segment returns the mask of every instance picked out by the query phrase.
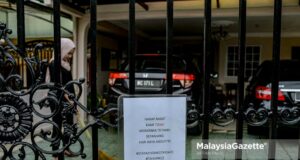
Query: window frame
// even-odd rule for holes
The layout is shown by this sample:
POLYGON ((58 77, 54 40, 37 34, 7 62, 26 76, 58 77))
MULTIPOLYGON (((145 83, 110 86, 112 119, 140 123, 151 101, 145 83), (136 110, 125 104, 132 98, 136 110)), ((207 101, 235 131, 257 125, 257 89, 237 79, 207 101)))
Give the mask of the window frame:
MULTIPOLYGON (((247 66, 246 68, 247 58, 247 48, 250 47, 257 47, 259 48, 259 52, 258 65, 258 67, 261 62, 262 48, 262 46, 261 45, 257 45, 253 44, 254 45, 246 45, 245 58, 245 79, 246 81, 249 77, 253 76, 253 72, 254 73, 256 69, 257 68, 253 69, 253 51, 251 55, 252 55, 252 62, 251 60, 252 66, 252 71, 251 75, 247 77, 246 74, 247 66)), ((227 45, 226 48, 226 54, 225 61, 226 59, 225 68, 225 76, 229 78, 237 78, 237 75, 229 75, 228 72, 229 54, 229 48, 231 47, 238 48, 238 45, 227 45)))

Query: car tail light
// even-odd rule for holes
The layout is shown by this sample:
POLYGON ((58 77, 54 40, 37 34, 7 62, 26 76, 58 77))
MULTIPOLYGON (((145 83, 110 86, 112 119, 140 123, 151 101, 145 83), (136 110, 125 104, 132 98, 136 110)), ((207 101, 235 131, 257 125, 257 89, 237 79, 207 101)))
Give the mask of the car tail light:
MULTIPOLYGON (((260 86, 256 87, 256 97, 257 99, 266 100, 271 100, 271 93, 272 93, 270 88, 263 86, 260 86)), ((285 98, 283 92, 279 90, 278 93, 278 101, 285 101, 285 98)))
POLYGON ((160 56, 162 54, 153 53, 155 54, 148 53, 150 54, 141 54, 142 56, 146 56, 153 57, 160 56))
POLYGON ((172 76, 173 80, 179 80, 182 87, 187 88, 191 87, 195 79, 195 76, 192 74, 182 74, 174 73, 172 76))
POLYGON ((127 79, 128 77, 126 73, 110 73, 109 76, 109 85, 113 86, 115 83, 116 79, 127 79))

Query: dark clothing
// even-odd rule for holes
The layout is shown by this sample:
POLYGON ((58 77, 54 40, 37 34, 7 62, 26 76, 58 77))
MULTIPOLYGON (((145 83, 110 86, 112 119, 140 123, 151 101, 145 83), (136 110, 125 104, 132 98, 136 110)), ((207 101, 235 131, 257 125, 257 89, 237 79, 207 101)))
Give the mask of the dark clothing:
MULTIPOLYGON (((73 114, 71 113, 63 115, 62 112, 64 108, 64 107, 68 107, 70 103, 65 98, 63 94, 66 94, 55 90, 51 90, 50 89, 49 94, 55 94, 58 99, 62 98, 60 102, 60 109, 57 113, 52 119, 54 123, 56 123, 60 130, 61 132, 62 130, 63 124, 66 125, 72 125, 73 123, 73 114), (62 117, 65 116, 65 118, 62 117)), ((66 70, 65 68, 61 67, 60 81, 59 84, 63 86, 67 84, 68 82, 73 80, 71 71, 66 70)), ((56 70, 55 69, 54 61, 53 61, 49 63, 50 79, 51 82, 55 82, 55 76, 58 74, 56 70)), ((68 143, 70 139, 70 135, 67 135, 63 133, 63 143, 64 145, 68 143)), ((70 86, 65 89, 69 92, 75 94, 74 87, 72 86, 70 86)), ((52 149, 55 150, 59 149, 59 143, 55 143, 57 144, 52 144, 52 149)), ((53 132, 52 137, 55 137, 59 134, 54 131, 53 129, 53 132)), ((55 106, 51 106, 51 111, 54 112, 55 110, 55 106)))

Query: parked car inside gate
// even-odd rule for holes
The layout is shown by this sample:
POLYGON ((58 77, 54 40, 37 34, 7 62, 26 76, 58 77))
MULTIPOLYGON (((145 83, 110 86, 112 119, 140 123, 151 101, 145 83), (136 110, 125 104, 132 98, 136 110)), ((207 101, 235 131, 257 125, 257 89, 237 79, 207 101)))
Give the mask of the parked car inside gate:
MULTIPOLYGON (((199 101, 202 90, 201 89, 201 82, 200 73, 196 66, 188 59, 181 57, 177 56, 172 56, 173 65, 173 94, 187 94, 187 125, 188 133, 193 134, 197 134, 201 133, 201 124, 199 120, 199 114, 201 111, 201 109, 199 101)), ((135 78, 135 86, 136 84, 135 93, 138 94, 166 94, 166 55, 162 54, 140 54, 136 55, 135 78)), ((125 62, 122 67, 120 72, 111 72, 109 75, 109 85, 106 97, 108 104, 116 104, 119 96, 128 94, 129 90, 129 73, 128 62, 125 62)), ((212 93, 215 93, 213 89, 212 93)))
MULTIPOLYGON (((279 80, 278 103, 278 109, 279 113, 283 108, 293 108, 298 107, 299 109, 300 103, 300 74, 299 70, 300 66, 300 61, 296 60, 280 60, 279 80)), ((254 75, 251 79, 247 88, 247 93, 245 99, 245 104, 247 105, 252 104, 255 109, 264 108, 271 111, 271 92, 272 70, 272 61, 264 61, 258 68, 254 75)), ((259 127, 248 126, 248 133, 254 133, 258 131, 259 127)), ((296 117, 300 115, 290 115, 292 117, 296 117)))

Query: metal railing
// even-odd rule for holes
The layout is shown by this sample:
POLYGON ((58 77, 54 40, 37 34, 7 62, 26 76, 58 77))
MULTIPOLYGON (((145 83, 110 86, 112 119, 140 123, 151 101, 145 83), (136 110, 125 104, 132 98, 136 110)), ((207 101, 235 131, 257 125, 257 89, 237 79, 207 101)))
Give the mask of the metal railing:
MULTIPOLYGON (((34 155, 35 159, 46 159, 44 154, 57 155, 59 159, 64 159, 64 152, 67 148, 75 156, 80 156, 85 159, 84 146, 80 137, 87 129, 91 127, 93 132, 93 159, 98 159, 98 150, 97 129, 105 127, 116 127, 116 126, 102 119, 104 115, 116 112, 116 108, 108 109, 98 108, 96 105, 96 90, 92 90, 92 104, 93 108, 89 110, 83 105, 79 101, 82 91, 82 85, 85 79, 73 80, 62 86, 60 79, 60 74, 55 74, 55 83, 45 82, 45 74, 48 63, 47 62, 47 57, 38 55, 38 53, 43 47, 40 43, 36 44, 31 50, 26 50, 25 37, 24 12, 24 0, 18 0, 17 5, 18 39, 18 48, 13 44, 8 36, 13 32, 5 26, 7 24, 0 23, 0 39, 4 39, 5 46, 1 44, 0 49, 0 65, 3 70, 9 68, 9 72, 6 75, 0 74, 0 88, 4 88, 5 92, 0 92, 0 145, 1 159, 26 159, 26 155, 31 151, 34 155), (92 120, 84 128, 77 128, 78 122, 71 124, 67 123, 66 117, 77 112, 77 108, 81 108, 92 120), (19 59, 24 61, 29 73, 30 78, 32 81, 26 90, 23 89, 23 77, 16 70, 19 59), (39 139, 41 139, 50 146, 57 145, 57 149, 40 146, 39 139), (51 119, 59 113, 62 117, 62 122, 56 122, 51 119), (70 86, 78 88, 76 94, 70 92, 66 89, 70 86), (62 95, 66 95, 72 103, 67 103, 63 101, 62 95), (23 95, 29 97, 29 102, 27 103, 22 99, 23 95), (72 151, 73 145, 79 145, 79 150, 72 151), (62 140, 66 136, 70 137, 68 141, 63 143, 62 140), (29 135, 30 139, 29 142, 23 140, 29 135), (45 126, 49 126, 53 130, 45 129, 45 126), (40 120, 37 123, 33 120, 36 118, 40 120), (29 56, 28 52, 33 52, 34 54, 29 56), (47 93, 43 97, 43 92, 47 93), (43 109, 50 110, 48 112, 43 109), (61 125, 64 129, 62 131, 61 125)), ((53 6, 54 24, 54 58, 55 71, 59 73, 61 68, 60 25, 60 0, 54 0, 53 6)), ((91 0, 91 17, 91 22, 92 62, 91 60, 93 74, 91 82, 92 88, 96 88, 96 61, 96 19, 96 0, 91 0)))
MULTIPOLYGON (((0 66, 8 64, 12 66, 16 65, 15 59, 7 52, 8 48, 13 50, 25 61, 30 73, 33 82, 26 91, 19 90, 23 78, 12 70, 7 76, 0 75, 0 88, 5 87, 10 93, 0 93, 0 109, 2 117, 0 117, 0 149, 4 153, 2 159, 16 159, 14 149, 20 145, 18 157, 23 160, 26 156, 25 146, 33 151, 36 159, 40 158, 45 159, 44 154, 58 154, 60 159, 64 159, 63 151, 76 143, 80 143, 80 151, 72 154, 85 157, 83 144, 79 137, 82 133, 90 127, 92 127, 92 137, 93 159, 98 159, 98 134, 97 129, 106 126, 117 127, 101 119, 103 115, 116 111, 116 108, 107 110, 97 109, 96 84, 97 78, 96 74, 97 32, 97 0, 90 0, 90 4, 91 62, 90 61, 91 75, 91 111, 81 104, 78 100, 81 94, 83 79, 72 81, 63 86, 60 83, 60 74, 56 74, 55 83, 44 83, 41 72, 35 72, 36 68, 41 71, 44 65, 39 58, 26 56, 25 43, 24 6, 24 2, 20 0, 17 3, 18 39, 18 48, 9 41, 10 30, 6 28, 5 24, 0 24, 0 39, 5 39, 9 46, 7 49, 0 45, 0 66), (94 121, 89 123, 86 127, 80 129, 73 125, 69 125, 63 120, 64 133, 51 118, 56 114, 62 114, 62 118, 69 114, 76 112, 74 106, 78 106, 86 113, 94 118, 94 121), (65 135, 71 136, 70 141, 56 150, 46 150, 37 144, 35 139, 38 137, 50 143, 59 143, 65 135), (33 98, 41 90, 55 90, 60 93, 66 94, 75 104, 63 104, 61 96, 57 95, 49 95, 37 101, 33 98), (50 124, 58 134, 56 137, 49 137, 51 133, 39 128, 45 124, 50 124), (76 96, 66 90, 67 85, 74 85, 79 88, 79 92, 76 96), (32 112, 42 119, 39 123, 33 124, 32 112), (25 103, 19 96, 30 95, 30 104, 25 103), (54 106, 50 114, 40 113, 40 109, 49 108, 54 106), (23 142, 24 137, 30 133, 32 143, 23 142), (10 147, 3 144, 12 144, 10 147), (16 125, 20 127, 17 130, 16 125)), ((229 107, 212 106, 210 99, 209 83, 210 79, 209 75, 210 71, 209 64, 212 52, 211 43, 211 4, 212 0, 205 0, 204 19, 204 27, 203 74, 204 80, 201 100, 202 112, 199 116, 203 123, 202 138, 208 144, 209 136, 209 123, 212 123, 223 126, 229 125, 235 119, 237 120, 236 129, 236 139, 238 143, 242 143, 243 135, 243 122, 253 126, 260 126, 266 124, 270 119, 270 139, 276 139, 277 124, 282 123, 286 125, 292 125, 299 124, 300 117, 291 117, 291 113, 295 112, 299 115, 299 108, 286 108, 278 112, 277 106, 278 86, 278 75, 280 55, 281 17, 282 0, 274 0, 273 51, 273 71, 271 111, 261 108, 257 110, 250 104, 244 104, 244 75, 246 31, 246 18, 247 0, 239 0, 239 64, 237 104, 237 109, 236 111, 229 107)), ((130 86, 129 91, 130 95, 135 93, 135 72, 134 68, 135 64, 136 45, 135 18, 135 0, 129 0, 129 29, 128 36, 129 80, 130 86)), ((166 47, 167 89, 166 94, 172 94, 172 63, 171 58, 173 50, 172 40, 173 36, 173 0, 167 0, 167 22, 166 47)), ((60 44, 60 0, 54 0, 53 7, 54 23, 54 38, 55 68, 56 72, 60 73, 60 44)), ((275 157, 276 145, 270 140, 269 157, 275 157)), ((236 150, 235 159, 242 159, 242 150, 236 150)), ((202 159, 209 159, 208 154, 203 154, 202 159)))

